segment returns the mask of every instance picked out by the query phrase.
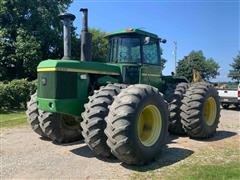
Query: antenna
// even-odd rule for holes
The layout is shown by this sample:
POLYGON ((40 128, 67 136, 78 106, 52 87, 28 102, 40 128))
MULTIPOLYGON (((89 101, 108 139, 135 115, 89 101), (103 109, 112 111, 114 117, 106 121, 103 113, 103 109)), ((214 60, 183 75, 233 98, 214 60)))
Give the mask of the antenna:
POLYGON ((139 27, 136 29, 141 29, 142 30, 147 28, 145 27, 139 27))
POLYGON ((175 65, 175 75, 176 73, 177 59, 177 42, 176 41, 172 42, 174 43, 174 47, 173 54, 175 65))

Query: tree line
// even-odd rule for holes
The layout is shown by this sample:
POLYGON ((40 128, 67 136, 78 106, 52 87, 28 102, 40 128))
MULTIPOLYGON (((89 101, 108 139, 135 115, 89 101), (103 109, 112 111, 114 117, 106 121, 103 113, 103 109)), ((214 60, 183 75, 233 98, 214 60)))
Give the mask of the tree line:
MULTIPOLYGON (((0 3, 0 81, 25 78, 32 80, 37 77, 36 68, 41 60, 50 59, 57 59, 61 58, 63 54, 62 31, 62 25, 58 16, 62 12, 66 11, 73 0, 47 0, 43 1, 35 0, 1 0, 0 3)), ((206 58, 202 51, 193 51, 178 62, 177 71, 177 75, 186 77, 190 80, 192 80, 192 70, 194 69, 200 72, 203 78, 207 80, 214 78, 219 74, 219 64, 212 58, 206 58)), ((107 55, 107 41, 104 37, 106 33, 98 29, 91 28, 90 31, 93 35, 93 61, 106 61, 107 55)), ((76 33, 76 28, 72 28, 72 59, 80 59, 80 41, 79 37, 76 33)), ((231 65, 232 69, 229 74, 232 79, 238 81, 240 80, 240 54, 239 52, 231 65)), ((161 66, 165 67, 166 60, 163 58, 161 66)))

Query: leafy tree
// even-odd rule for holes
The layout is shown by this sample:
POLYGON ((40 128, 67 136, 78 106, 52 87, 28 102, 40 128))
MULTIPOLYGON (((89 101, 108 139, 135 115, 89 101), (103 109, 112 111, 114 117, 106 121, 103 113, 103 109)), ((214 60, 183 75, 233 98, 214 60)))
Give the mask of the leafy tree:
MULTIPOLYGON (((32 79, 36 78, 36 68, 40 61, 46 59, 60 59, 63 55, 62 24, 58 16, 60 13, 65 11, 71 2, 71 0, 47 0, 43 1, 37 0, 1 0, 0 3, 0 80, 9 80, 17 78, 28 78, 32 79)), ((104 37, 105 33, 97 29, 91 28, 90 30, 93 34, 93 61, 105 61, 107 54, 107 41, 104 37)), ((74 27, 72 30, 72 55, 73 59, 80 59, 80 39, 78 38, 74 27)))
POLYGON ((215 61, 213 58, 206 59, 202 51, 191 51, 190 54, 186 56, 181 60, 178 63, 177 69, 176 69, 178 77, 179 76, 185 76, 188 80, 192 81, 193 75, 193 69, 194 69, 200 73, 203 79, 208 80, 212 78, 214 78, 219 74, 218 72, 219 66, 215 61))
POLYGON ((106 32, 104 32, 98 29, 92 28, 89 29, 89 30, 92 34, 93 35, 92 40, 92 60, 95 61, 105 62, 107 60, 108 50, 108 40, 105 38, 104 37, 106 34, 106 32))
POLYGON ((58 17, 58 15, 66 9, 72 1, 70 0, 47 0, 43 1, 37 0, 1 0, 0 3, 0 71, 0 80, 18 78, 28 77, 32 79, 36 77, 36 66, 42 59, 55 58, 60 57, 62 53, 62 26, 58 17))
MULTIPOLYGON (((24 78, 35 79, 37 74, 35 69, 41 60, 50 59, 60 59, 63 55, 62 24, 57 16, 62 12, 66 11, 72 0, 47 0, 43 1, 39 0, 0 0, 0 81, 4 80, 8 80, 24 78)), ((107 47, 107 39, 104 38, 105 32, 98 29, 91 28, 90 31, 93 35, 93 60, 104 62, 106 61, 108 52, 107 47)), ((80 39, 78 38, 74 27, 72 30, 72 55, 73 59, 80 59, 80 39)), ((165 61, 164 59, 161 64, 164 68, 165 61)))
POLYGON ((40 42, 33 36, 28 35, 28 34, 24 29, 20 29, 20 27, 17 32, 18 34, 15 44, 15 55, 17 59, 16 60, 15 66, 18 71, 16 72, 17 77, 21 77, 21 71, 25 76, 30 77, 31 77, 32 72, 36 71, 36 67, 42 55, 40 50, 41 50, 40 42))
POLYGON ((229 71, 228 78, 229 76, 232 80, 236 80, 239 84, 240 80, 240 50, 235 58, 233 58, 233 61, 235 61, 231 64, 229 65, 233 68, 229 71))

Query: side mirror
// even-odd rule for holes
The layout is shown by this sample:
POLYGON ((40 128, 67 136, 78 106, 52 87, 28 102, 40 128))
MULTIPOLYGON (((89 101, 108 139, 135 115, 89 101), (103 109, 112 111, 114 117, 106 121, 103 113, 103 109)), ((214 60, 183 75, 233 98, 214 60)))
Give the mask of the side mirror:
POLYGON ((161 41, 164 45, 167 41, 166 39, 162 39, 161 41))
POLYGON ((167 41, 168 40, 159 38, 159 42, 165 44, 167 41))

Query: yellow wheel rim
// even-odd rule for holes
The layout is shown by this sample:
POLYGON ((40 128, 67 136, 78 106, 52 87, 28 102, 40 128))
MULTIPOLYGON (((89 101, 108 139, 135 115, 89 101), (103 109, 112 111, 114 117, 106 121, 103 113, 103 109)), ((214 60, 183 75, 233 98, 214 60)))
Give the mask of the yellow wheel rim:
POLYGON ((139 117, 137 125, 138 137, 141 142, 143 145, 148 147, 154 145, 158 139, 160 135, 162 127, 162 121, 161 114, 157 107, 153 105, 149 105, 144 108, 139 117))
POLYGON ((215 99, 213 97, 209 97, 204 103, 203 110, 204 119, 206 123, 206 124, 210 126, 214 124, 216 118, 217 110, 217 105, 215 99))

